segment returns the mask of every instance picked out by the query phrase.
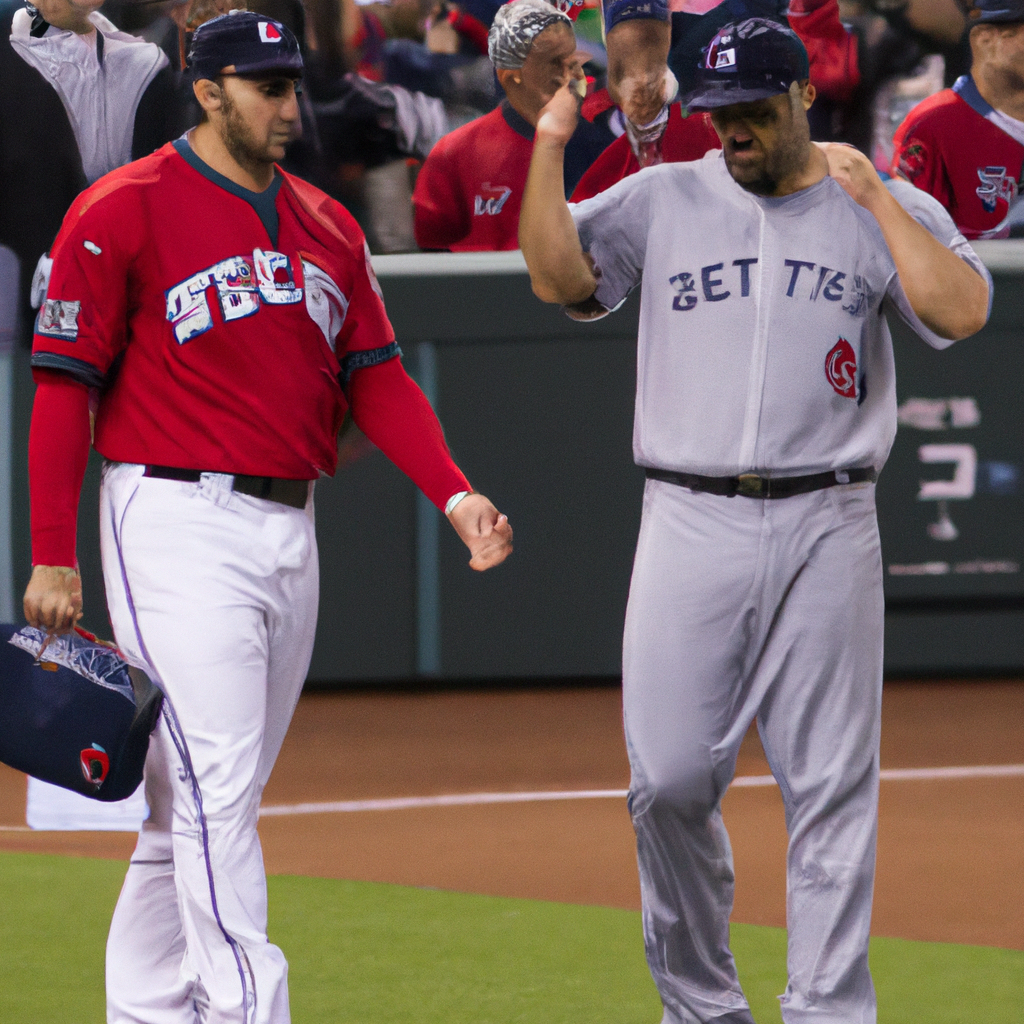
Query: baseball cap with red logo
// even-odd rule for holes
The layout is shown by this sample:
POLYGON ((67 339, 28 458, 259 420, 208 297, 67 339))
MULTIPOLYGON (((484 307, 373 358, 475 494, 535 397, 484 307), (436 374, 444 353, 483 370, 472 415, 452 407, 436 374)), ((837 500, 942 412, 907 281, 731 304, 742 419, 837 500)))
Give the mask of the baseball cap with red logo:
POLYGON ((738 103, 757 101, 787 92, 793 82, 803 81, 809 77, 809 62, 807 52, 799 37, 788 27, 768 18, 754 17, 723 25, 702 52, 696 78, 696 86, 681 99, 688 109, 706 110, 738 103))
POLYGON ((188 65, 195 79, 213 79, 222 74, 253 76, 281 73, 294 77, 302 77, 303 62, 297 39, 284 24, 251 11, 233 10, 201 25, 194 33, 188 57, 188 65))

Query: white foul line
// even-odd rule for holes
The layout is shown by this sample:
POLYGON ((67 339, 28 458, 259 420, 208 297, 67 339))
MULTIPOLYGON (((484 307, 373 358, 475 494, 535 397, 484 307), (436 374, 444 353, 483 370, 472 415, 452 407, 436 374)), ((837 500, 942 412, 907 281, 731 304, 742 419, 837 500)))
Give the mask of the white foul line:
MULTIPOLYGON (((627 799, 628 790, 622 789, 451 794, 415 797, 406 797, 264 806, 259 810, 260 817, 398 810, 441 807, 590 799, 627 799)), ((894 769, 882 770, 880 776, 882 781, 937 780, 971 778, 1024 777, 1024 764, 1008 765, 894 769)), ((736 777, 731 786, 741 788, 774 786, 776 782, 772 775, 736 777)))

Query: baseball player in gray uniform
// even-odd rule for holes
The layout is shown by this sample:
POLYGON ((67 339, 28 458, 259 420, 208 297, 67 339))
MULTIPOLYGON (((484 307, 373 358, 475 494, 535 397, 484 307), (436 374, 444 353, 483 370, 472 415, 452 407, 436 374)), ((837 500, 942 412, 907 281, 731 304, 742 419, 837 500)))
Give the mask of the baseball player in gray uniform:
POLYGON ((536 293, 582 319, 605 314, 641 285, 634 454, 648 476, 625 628, 623 681, 625 731, 632 772, 629 806, 637 838, 647 958, 664 1005, 663 1024, 752 1024, 727 942, 735 876, 720 808, 743 736, 755 718, 785 805, 788 833, 788 986, 781 1002, 786 1024, 872 1024, 876 1011, 867 958, 877 818, 883 613, 882 574, 873 483, 889 452, 896 428, 894 358, 884 310, 896 312, 936 349, 976 332, 987 320, 992 279, 941 207, 922 192, 881 182, 865 157, 847 146, 818 147, 810 141, 806 112, 815 98, 803 46, 792 32, 771 20, 751 19, 724 26, 705 51, 690 109, 710 109, 724 148, 699 161, 649 167, 574 208, 561 201, 561 151, 578 114, 573 94, 563 87, 540 116, 519 235, 536 293))

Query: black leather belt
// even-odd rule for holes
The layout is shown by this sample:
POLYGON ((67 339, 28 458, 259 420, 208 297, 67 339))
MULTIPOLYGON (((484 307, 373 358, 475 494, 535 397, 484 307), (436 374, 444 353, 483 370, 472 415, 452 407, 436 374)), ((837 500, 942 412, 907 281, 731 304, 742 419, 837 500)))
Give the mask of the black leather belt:
MULTIPOLYGON (((244 495, 277 502, 295 508, 305 508, 309 493, 309 481, 235 474, 233 478, 232 490, 244 495)), ((204 471, 153 465, 146 465, 144 476, 189 482, 199 482, 204 471)))
POLYGON ((695 491, 730 497, 738 495, 746 497, 768 499, 782 498, 849 483, 873 482, 876 478, 874 467, 866 467, 789 477, 774 477, 748 473, 733 477, 711 477, 651 468, 646 469, 646 477, 682 486, 695 491))

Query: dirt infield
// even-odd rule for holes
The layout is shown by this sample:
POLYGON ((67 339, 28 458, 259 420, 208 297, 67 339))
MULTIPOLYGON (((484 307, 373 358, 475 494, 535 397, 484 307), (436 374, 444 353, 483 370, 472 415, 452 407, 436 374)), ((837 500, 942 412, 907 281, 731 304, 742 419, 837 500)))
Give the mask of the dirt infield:
MULTIPOLYGON (((457 890, 633 908, 639 907, 632 830, 620 796, 367 810, 359 801, 452 794, 622 791, 628 786, 618 689, 590 688, 411 694, 313 693, 303 698, 263 803, 278 810, 260 825, 267 871, 392 882, 457 890), (358 806, 317 813, 297 813, 296 804, 353 801, 358 806)), ((1024 948, 1024 775, 917 778, 883 781, 874 926, 876 935, 1024 948)), ((967 683, 895 683, 887 685, 883 705, 882 770, 1024 764, 1024 681, 983 681, 967 683)), ((779 791, 772 785, 732 787, 723 804, 733 844, 737 877, 735 920, 755 924, 784 925, 786 840, 779 791)), ((134 837, 118 833, 51 833, 11 831, 24 824, 24 777, 4 768, 0 772, 0 848, 127 858, 134 837)), ((755 734, 743 744, 737 776, 767 776, 769 772, 755 734)))

